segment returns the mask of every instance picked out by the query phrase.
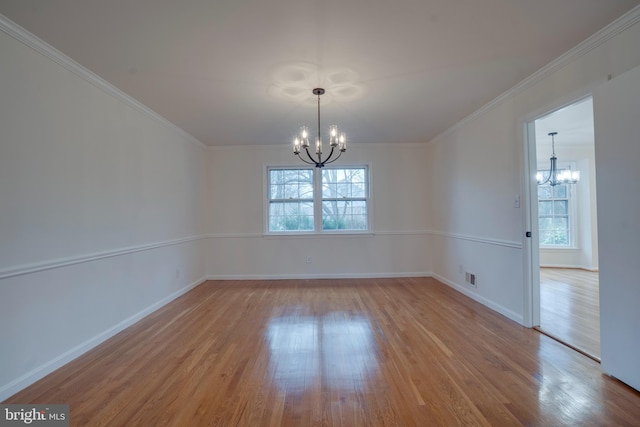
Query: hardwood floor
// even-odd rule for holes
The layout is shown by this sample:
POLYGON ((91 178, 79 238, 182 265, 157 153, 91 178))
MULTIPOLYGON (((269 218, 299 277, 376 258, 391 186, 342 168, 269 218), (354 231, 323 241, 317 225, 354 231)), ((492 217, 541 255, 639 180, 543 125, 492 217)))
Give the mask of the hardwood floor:
POLYGON ((599 273, 577 269, 555 268, 540 268, 541 311, 540 316, 540 329, 569 344, 599 360, 600 356, 600 322, 599 299, 599 273))
POLYGON ((5 403, 69 403, 72 426, 190 426, 213 425, 270 426, 450 426, 458 425, 507 426, 637 425, 640 418, 640 394, 615 380, 601 374, 599 364, 537 332, 514 323, 431 278, 207 282, 11 398, 5 403))

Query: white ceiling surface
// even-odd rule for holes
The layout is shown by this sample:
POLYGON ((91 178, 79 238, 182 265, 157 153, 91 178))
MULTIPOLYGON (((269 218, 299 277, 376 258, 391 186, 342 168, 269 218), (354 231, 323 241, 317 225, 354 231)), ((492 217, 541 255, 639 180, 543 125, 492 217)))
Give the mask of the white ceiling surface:
POLYGON ((0 0, 1 13, 208 145, 238 145, 287 144, 300 125, 308 124, 315 133, 316 110, 312 87, 321 86, 328 91, 322 98, 322 128, 334 123, 346 132, 350 143, 427 142, 640 3, 640 0, 323 0, 161 0, 0 0))
POLYGON ((558 133, 555 137, 556 147, 563 146, 588 146, 594 144, 594 134, 593 99, 589 97, 562 108, 542 117, 535 121, 536 139, 536 145, 541 146, 551 147, 551 138, 547 133, 554 132, 558 133))

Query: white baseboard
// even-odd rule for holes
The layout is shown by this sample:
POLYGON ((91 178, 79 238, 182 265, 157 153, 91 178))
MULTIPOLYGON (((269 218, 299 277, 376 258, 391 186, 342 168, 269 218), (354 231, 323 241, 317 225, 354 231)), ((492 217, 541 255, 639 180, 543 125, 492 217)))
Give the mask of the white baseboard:
POLYGON ((466 287, 453 282, 437 274, 432 274, 432 277, 453 288, 463 294, 510 319, 524 326, 524 321, 523 316, 508 309, 485 298, 470 290, 466 287))
POLYGON ((518 314, 475 293, 462 286, 450 281, 439 275, 428 272, 403 272, 401 273, 385 273, 365 274, 361 273, 355 274, 331 274, 309 275, 208 275, 206 280, 226 280, 230 281, 237 280, 282 280, 295 279, 299 280, 308 279, 338 279, 361 278, 390 278, 413 277, 432 277, 489 308, 524 326, 524 320, 522 315, 518 314))
POLYGON ((391 278, 414 277, 431 277, 431 273, 427 272, 403 272, 401 273, 356 273, 334 274, 302 274, 268 275, 208 275, 205 279, 210 280, 286 280, 319 279, 346 279, 369 278, 391 278))
POLYGON ((158 309, 204 282, 207 278, 201 278, 157 302, 99 334, 71 349, 14 380, 0 387, 0 402, 10 397, 16 393, 32 384, 95 347, 158 309))
POLYGON ((542 265, 541 263, 540 267, 543 268, 558 268, 575 269, 579 269, 592 272, 598 272, 599 268, 588 267, 584 266, 575 265, 553 264, 546 264, 542 265))

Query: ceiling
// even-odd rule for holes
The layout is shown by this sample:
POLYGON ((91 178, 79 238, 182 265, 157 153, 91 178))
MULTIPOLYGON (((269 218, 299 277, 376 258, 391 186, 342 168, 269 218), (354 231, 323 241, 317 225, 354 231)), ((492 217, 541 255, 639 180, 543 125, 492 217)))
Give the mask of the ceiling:
POLYGON ((209 146, 287 144, 302 124, 315 128, 317 100, 310 91, 319 85, 328 91, 322 98, 322 127, 336 123, 352 143, 427 142, 640 3, 640 0, 445 0, 179 0, 0 0, 1 13, 209 146))
POLYGON ((594 146, 594 132, 593 101, 591 97, 587 97, 572 104, 557 110, 540 118, 535 121, 536 144, 539 159, 544 152, 544 158, 550 157, 551 149, 551 138, 548 134, 556 131, 555 142, 556 147, 562 147, 566 148, 577 147, 581 148, 594 146))

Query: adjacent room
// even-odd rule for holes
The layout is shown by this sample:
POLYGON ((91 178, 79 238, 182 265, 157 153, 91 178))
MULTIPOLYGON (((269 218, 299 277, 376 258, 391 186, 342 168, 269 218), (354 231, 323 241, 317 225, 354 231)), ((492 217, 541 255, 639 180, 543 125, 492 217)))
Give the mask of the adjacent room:
POLYGON ((640 0, 581 0, 521 2, 441 0, 382 2, 260 1, 90 2, 79 0, 0 0, 0 406, 24 413, 37 405, 67 405, 70 426, 333 425, 636 425, 640 415, 640 335, 640 286, 634 267, 640 257, 638 239, 640 128, 640 0), (554 153, 561 182, 550 183, 554 153))
POLYGON ((538 227, 533 236, 538 236, 540 276, 539 285, 540 303, 540 330, 596 360, 600 360, 600 328, 596 184, 596 172, 593 121, 593 101, 590 96, 543 116, 535 121, 535 138, 538 177, 535 201, 538 207, 538 227))

